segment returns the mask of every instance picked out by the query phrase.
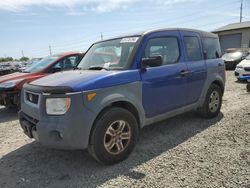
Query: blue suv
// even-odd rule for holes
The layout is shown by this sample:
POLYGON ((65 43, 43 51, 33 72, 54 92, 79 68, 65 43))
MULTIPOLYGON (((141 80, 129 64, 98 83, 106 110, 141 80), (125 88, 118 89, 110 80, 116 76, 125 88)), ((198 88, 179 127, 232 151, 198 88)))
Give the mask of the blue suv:
POLYGON ((113 164, 121 161, 128 157, 136 144, 139 130, 145 126, 191 110, 196 110, 204 117, 211 118, 217 116, 221 107, 225 81, 225 71, 224 62, 221 58, 221 53, 219 41, 217 35, 203 31, 188 29, 162 29, 124 36, 94 43, 89 49, 76 70, 61 72, 42 78, 25 85, 22 92, 21 107, 19 114, 20 123, 26 135, 49 147, 65 149, 88 149, 91 155, 97 160, 105 164, 113 164))

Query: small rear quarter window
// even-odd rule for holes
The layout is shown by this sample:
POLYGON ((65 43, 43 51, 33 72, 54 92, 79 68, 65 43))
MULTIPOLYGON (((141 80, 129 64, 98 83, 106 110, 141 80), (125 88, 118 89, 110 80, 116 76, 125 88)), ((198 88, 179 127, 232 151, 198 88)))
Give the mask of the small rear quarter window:
POLYGON ((220 58, 221 56, 221 50, 219 40, 216 38, 203 38, 203 45, 204 51, 206 54, 206 58, 209 59, 213 59, 220 58))

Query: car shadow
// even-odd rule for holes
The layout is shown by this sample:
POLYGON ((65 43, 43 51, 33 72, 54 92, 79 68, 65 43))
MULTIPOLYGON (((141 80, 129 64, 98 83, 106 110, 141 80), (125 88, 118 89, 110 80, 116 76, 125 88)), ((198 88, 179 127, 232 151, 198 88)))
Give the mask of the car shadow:
POLYGON ((245 80, 236 80, 235 83, 242 84, 246 84, 249 83, 245 80))
POLYGON ((87 151, 64 151, 51 149, 41 146, 38 142, 33 142, 7 154, 0 159, 0 187, 84 187, 97 187, 110 180, 119 176, 123 176, 138 180, 145 178, 146 174, 134 170, 135 167, 146 162, 175 147, 208 128, 212 126, 219 126, 218 122, 223 118, 223 114, 221 112, 218 117, 211 119, 205 119, 197 117, 193 111, 167 120, 153 125, 148 126, 141 130, 139 141, 134 151, 128 159, 118 164, 111 166, 105 166, 98 163, 89 155, 87 151))
POLYGON ((18 110, 14 108, 9 109, 4 107, 0 106, 0 123, 2 123, 10 121, 14 121, 18 119, 18 110))

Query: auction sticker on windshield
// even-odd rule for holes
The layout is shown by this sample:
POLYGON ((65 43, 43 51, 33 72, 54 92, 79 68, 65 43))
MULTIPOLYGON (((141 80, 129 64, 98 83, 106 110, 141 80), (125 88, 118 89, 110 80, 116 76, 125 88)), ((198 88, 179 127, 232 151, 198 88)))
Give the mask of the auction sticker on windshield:
POLYGON ((138 37, 127 37, 129 38, 124 38, 119 42, 122 43, 133 43, 138 42, 136 41, 140 38, 138 37))

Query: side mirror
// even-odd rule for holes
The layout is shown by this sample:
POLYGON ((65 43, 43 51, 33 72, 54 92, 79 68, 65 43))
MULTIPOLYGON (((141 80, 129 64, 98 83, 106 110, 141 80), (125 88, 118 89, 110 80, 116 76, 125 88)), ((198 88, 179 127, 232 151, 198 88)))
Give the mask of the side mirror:
POLYGON ((162 56, 158 55, 160 56, 155 56, 147 58, 143 58, 141 63, 142 67, 143 68, 150 67, 154 67, 161 66, 163 62, 162 56))
POLYGON ((52 68, 51 68, 50 72, 53 73, 60 72, 62 69, 59 67, 54 67, 52 68))

